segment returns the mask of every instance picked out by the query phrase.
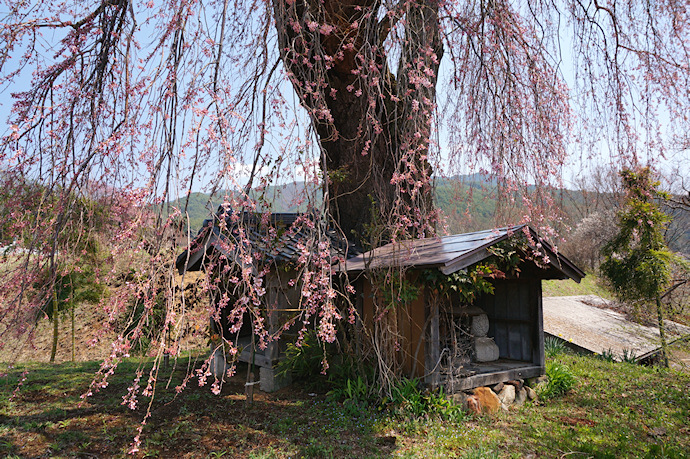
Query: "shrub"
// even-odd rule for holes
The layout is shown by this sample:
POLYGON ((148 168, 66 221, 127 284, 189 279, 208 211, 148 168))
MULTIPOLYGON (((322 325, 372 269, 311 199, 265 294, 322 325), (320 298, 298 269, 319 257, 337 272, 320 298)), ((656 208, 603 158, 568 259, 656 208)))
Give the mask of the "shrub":
POLYGON ((306 334, 304 339, 299 346, 293 343, 288 343, 285 353, 285 357, 278 362, 277 369, 277 375, 284 375, 291 374, 293 379, 321 385, 325 384, 325 377, 321 374, 323 370, 323 362, 325 351, 319 344, 314 333, 312 332, 306 334))
POLYGON ((576 378, 568 367, 569 366, 556 361, 551 361, 546 363, 546 375, 548 379, 544 386, 543 385, 539 391, 539 396, 543 399, 547 399, 556 397, 566 393, 576 384, 576 378))
POLYGON ((402 414, 414 417, 419 417, 426 411, 421 389, 419 385, 419 379, 402 379, 393 386, 390 399, 384 399, 384 403, 391 406, 402 414))
POLYGON ((418 379, 402 379, 393 386, 390 396, 381 399, 378 389, 370 383, 375 380, 373 367, 349 355, 338 353, 329 345, 322 347, 312 331, 305 336, 301 346, 288 344, 285 357, 278 365, 278 374, 290 373, 292 377, 318 389, 330 389, 327 394, 328 400, 341 402, 347 415, 357 416, 369 407, 378 404, 390 408, 405 417, 416 418, 427 416, 436 416, 441 419, 456 422, 464 421, 467 416, 463 409, 445 398, 443 390, 435 391, 424 390, 418 379), (322 374, 322 363, 325 356, 329 364, 328 375, 322 374))
POLYGON ((339 384, 327 394, 328 398, 333 401, 342 400, 346 413, 350 415, 358 415, 369 406, 374 398, 373 392, 361 376, 357 376, 356 379, 346 379, 344 384, 339 384))
POLYGON ((282 375, 291 374, 293 379, 304 383, 309 387, 320 390, 332 389, 334 391, 331 398, 339 400, 346 398, 343 394, 347 393, 347 383, 360 385, 357 380, 361 379, 363 385, 368 388, 368 381, 373 381, 373 367, 349 354, 339 352, 335 344, 323 343, 319 342, 314 331, 310 331, 306 334, 300 346, 288 342, 284 358, 277 364, 277 374, 282 375), (328 370, 324 375, 324 358, 328 363, 328 370))
POLYGON ((459 423, 468 420, 469 414, 462 407, 447 399, 444 394, 442 387, 438 392, 430 392, 428 395, 428 400, 427 413, 431 415, 436 415, 443 420, 459 423))

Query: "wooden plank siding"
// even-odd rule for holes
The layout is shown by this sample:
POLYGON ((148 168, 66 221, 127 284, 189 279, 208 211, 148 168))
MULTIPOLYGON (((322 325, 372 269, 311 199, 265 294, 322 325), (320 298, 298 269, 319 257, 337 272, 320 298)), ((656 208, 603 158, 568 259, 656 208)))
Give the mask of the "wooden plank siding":
MULTIPOLYGON (((492 363, 482 364, 481 371, 489 371, 492 375, 476 375, 459 384, 456 380, 453 384, 455 389, 472 384, 492 380, 500 381, 507 377, 531 377, 543 373, 544 362, 542 313, 541 302, 541 280, 533 278, 529 279, 503 279, 494 281, 494 294, 481 296, 475 304, 488 314, 490 326, 488 336, 493 338, 499 347, 500 359, 512 362, 519 367, 498 369, 491 367, 492 363)), ((438 372, 433 370, 440 356, 439 311, 432 304, 424 286, 418 283, 418 277, 415 271, 407 272, 409 282, 417 282, 420 287, 420 293, 416 299, 409 304, 396 309, 396 326, 401 339, 399 344, 401 361, 405 374, 411 377, 425 377, 425 382, 433 386, 441 383, 438 372)), ((362 294, 361 301, 361 316, 365 326, 373 331, 374 319, 373 289, 367 279, 360 284, 362 294)))
POLYGON ((494 295, 483 295, 476 304, 488 314, 490 326, 488 336, 493 337, 499 348, 501 358, 542 364, 539 353, 540 343, 541 312, 540 301, 541 288, 539 279, 514 279, 494 281, 494 295))
POLYGON ((429 341, 427 346, 426 371, 426 377, 425 382, 431 385, 432 389, 438 387, 440 380, 440 367, 439 363, 441 352, 440 347, 439 318, 439 305, 437 301, 431 301, 427 310, 428 317, 430 324, 429 335, 429 341))
POLYGON ((426 293, 426 288, 420 288, 418 297, 409 306, 409 311, 410 321, 408 334, 409 338, 408 344, 409 346, 408 357, 405 369, 407 374, 413 377, 421 377, 424 373, 424 362, 425 346, 423 333, 424 333, 426 293))
MULTIPOLYGON (((289 281, 297 275, 293 270, 272 272, 267 279, 266 284, 265 306, 266 324, 269 334, 276 334, 292 316, 298 313, 300 294, 298 289, 289 285, 289 281)), ((239 362, 253 363, 258 366, 270 368, 274 366, 284 354, 288 342, 296 340, 298 327, 294 325, 289 329, 282 332, 280 341, 268 341, 266 349, 260 349, 257 345, 252 353, 252 337, 253 325, 250 313, 245 313, 243 319, 243 325, 238 335, 229 335, 227 329, 229 325, 225 319, 220 321, 228 340, 234 341, 241 350, 238 357, 239 362)), ((212 319, 211 324, 213 328, 217 333, 217 326, 212 319)), ((214 298, 216 305, 220 298, 214 298)))
MULTIPOLYGON (((404 373, 410 377, 422 377, 425 373, 426 341, 423 328, 426 320, 425 311, 426 304, 425 289, 420 285, 417 298, 406 305, 398 305, 395 310, 396 320, 392 322, 391 326, 397 327, 397 331, 400 336, 400 340, 398 344, 400 360, 404 373)), ((374 297, 373 288, 368 279, 362 279, 358 286, 361 292, 360 315, 364 326, 369 330, 374 330, 376 317, 374 311, 374 297)), ((418 272, 407 272, 407 280, 418 285, 418 272)))
MULTIPOLYGON (((552 251, 532 228, 517 226, 487 231, 389 244, 348 260, 341 270, 350 273, 363 273, 367 268, 406 267, 407 280, 417 285, 420 290, 419 297, 407 305, 396 307, 396 314, 390 322, 396 333, 396 365, 402 364, 403 373, 412 377, 419 377, 432 386, 443 385, 451 392, 518 378, 527 378, 543 374, 545 363, 541 280, 546 279, 558 279, 571 278, 578 283, 585 274, 568 260, 552 251), (441 304, 436 302, 421 276, 424 269, 437 269, 448 275, 487 258, 491 254, 486 248, 505 240, 522 230, 529 231, 534 240, 539 240, 550 261, 545 262, 526 259, 515 272, 508 273, 506 278, 492 280, 495 292, 477 298, 472 305, 465 304, 458 298, 452 297, 441 304), (473 343, 466 330, 472 316, 480 313, 479 308, 487 314, 489 321, 488 337, 493 338, 498 348, 499 360, 491 362, 470 361, 473 343), (462 336, 456 337, 457 329, 462 336)), ((365 328, 375 329, 372 289, 366 274, 362 278, 362 316, 365 328)))

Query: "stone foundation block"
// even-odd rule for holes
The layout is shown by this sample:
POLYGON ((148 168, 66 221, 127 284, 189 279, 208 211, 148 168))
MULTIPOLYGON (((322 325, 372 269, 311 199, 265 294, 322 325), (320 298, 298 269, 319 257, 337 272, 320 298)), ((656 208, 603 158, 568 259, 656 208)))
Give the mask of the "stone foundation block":
POLYGON ((476 337, 485 337, 489 330, 489 320, 487 314, 480 314, 472 318, 471 329, 471 334, 476 337))
MULTIPOLYGON (((500 401, 498 397, 490 388, 486 387, 480 387, 473 390, 473 397, 477 399, 482 413, 492 414, 497 412, 500 408, 500 401)), ((469 407, 470 411, 473 410, 469 407)))
POLYGON ((516 396, 515 386, 509 385, 505 385, 502 390, 498 394, 498 398, 504 405, 509 406, 514 403, 516 396))
POLYGON ((515 399, 515 406, 521 406, 528 400, 527 391, 523 388, 518 391, 517 391, 515 399))
POLYGON ((489 362, 494 361, 499 359, 499 349, 495 342, 494 342, 493 338, 483 337, 485 338, 474 338, 474 348, 477 362, 489 362))

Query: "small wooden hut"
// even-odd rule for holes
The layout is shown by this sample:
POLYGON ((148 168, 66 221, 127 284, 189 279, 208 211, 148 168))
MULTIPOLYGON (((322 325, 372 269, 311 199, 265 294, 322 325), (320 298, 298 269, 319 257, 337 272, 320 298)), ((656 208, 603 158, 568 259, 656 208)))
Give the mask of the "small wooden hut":
POLYGON ((394 325, 400 364, 408 376, 421 378, 432 386, 443 385, 448 393, 511 380, 531 378, 544 374, 544 341, 541 280, 546 279, 572 279, 579 283, 585 274, 565 257, 559 254, 529 226, 521 225, 491 230, 434 238, 412 240, 392 243, 348 259, 340 270, 347 272, 359 294, 358 305, 365 327, 373 331, 384 314, 375 303, 381 299, 371 274, 388 269, 399 270, 407 281, 418 288, 418 293, 412 300, 395 306, 394 325), (438 293, 428 281, 430 271, 447 275, 464 271, 488 260, 496 253, 492 248, 507 245, 517 251, 521 260, 514 273, 492 279, 493 293, 480 294, 469 304, 459 295, 447 295, 444 301, 438 301, 438 293))
MULTIPOLYGON (((274 368, 284 350, 287 342, 294 341, 298 328, 289 324, 296 323, 303 310, 300 300, 299 265, 298 260, 304 252, 316 253, 319 241, 325 238, 318 230, 318 214, 281 213, 265 214, 235 211, 220 207, 215 218, 205 220, 201 229, 188 248, 177 257, 176 266, 180 274, 190 271, 207 271, 216 285, 211 291, 215 311, 210 320, 211 336, 221 336, 238 347, 240 354, 234 357, 240 361, 253 364, 260 368, 261 389, 265 391, 277 390, 287 383, 276 379, 274 368), (250 307, 260 311, 270 337, 281 335, 281 340, 268 339, 262 347, 254 334, 253 317, 249 312, 244 312, 239 330, 230 332, 237 327, 239 317, 232 315, 235 303, 245 292, 241 292, 242 285, 236 279, 242 277, 242 270, 250 270, 254 279, 261 279, 261 285, 252 286, 266 292, 254 297, 261 302, 250 307), (258 275, 261 271, 268 274, 258 275)), ((333 262, 342 261, 347 254, 359 253, 334 230, 326 230, 326 237, 333 262)), ((220 380, 225 372, 226 358, 220 339, 212 344, 212 371, 220 380)))

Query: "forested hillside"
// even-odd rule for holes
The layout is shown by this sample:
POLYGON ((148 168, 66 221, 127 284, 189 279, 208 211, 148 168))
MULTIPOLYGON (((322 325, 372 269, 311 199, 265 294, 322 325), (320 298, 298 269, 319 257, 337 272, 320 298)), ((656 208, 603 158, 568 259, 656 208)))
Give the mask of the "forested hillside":
MULTIPOLYGON (((457 233, 481 230, 492 227, 503 226, 520 222, 526 210, 522 207, 520 196, 507 196, 498 183, 479 174, 474 174, 436 180, 435 187, 435 202, 443 211, 447 219, 449 233, 457 233)), ((599 193, 595 192, 563 189, 553 189, 552 195, 563 219, 562 233, 567 234, 569 228, 574 232, 582 220, 595 214, 610 220, 615 219, 615 212, 619 197, 613 193, 599 193)), ((301 212, 307 210, 309 203, 304 200, 303 182, 294 182, 289 184, 269 187, 263 192, 262 200, 275 212, 301 212)), ((672 250, 690 256, 690 212, 682 209, 666 207, 666 211, 672 216, 673 220, 667 232, 667 240, 672 250)), ((192 234, 201 228, 204 219, 209 218, 212 213, 230 192, 220 192, 212 198, 206 193, 191 193, 186 207, 192 234)), ((169 203, 184 212, 185 199, 169 203)), ((320 201, 320 192, 316 190, 309 194, 317 205, 320 201)), ((253 197, 258 197, 259 193, 255 191, 253 197)))

